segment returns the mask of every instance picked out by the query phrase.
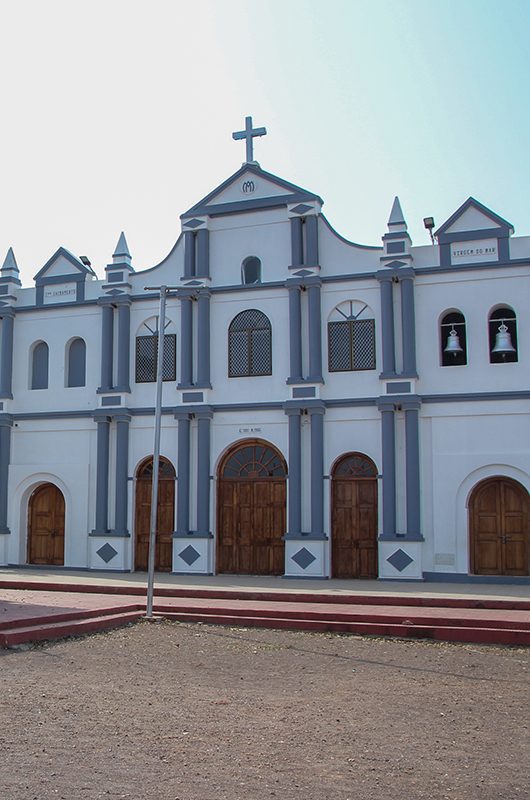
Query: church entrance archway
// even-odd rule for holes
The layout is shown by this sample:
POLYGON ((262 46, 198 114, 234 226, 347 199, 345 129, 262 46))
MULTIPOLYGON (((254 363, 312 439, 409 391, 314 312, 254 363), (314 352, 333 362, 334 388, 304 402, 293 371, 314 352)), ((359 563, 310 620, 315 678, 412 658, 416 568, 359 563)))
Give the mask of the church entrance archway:
POLYGON ((284 573, 284 544, 283 539, 286 529, 286 463, 280 452, 269 443, 259 440, 248 440, 239 443, 228 452, 220 464, 218 472, 217 513, 217 573, 278 575, 284 573))
POLYGON ((378 497, 377 470, 372 460, 362 453, 348 453, 339 458, 333 466, 331 478, 331 523, 332 577, 341 578, 376 578, 378 573, 377 520, 378 497))
POLYGON ((28 548, 27 559, 29 564, 48 565, 60 566, 64 564, 65 514, 65 501, 62 492, 53 483, 43 483, 30 495, 28 510, 28 548))
MULTIPOLYGON (((159 473, 157 515, 155 556, 155 570, 170 572, 172 568, 172 535, 174 531, 175 501, 175 470, 170 461, 161 456, 159 463, 159 473)), ((148 563, 153 467, 153 458, 149 457, 139 465, 136 476, 135 511, 135 570, 140 571, 147 571, 148 563)))
POLYGON ((529 575, 529 540, 530 498, 526 489, 516 481, 505 477, 494 477, 482 481, 473 489, 469 504, 469 515, 471 572, 480 575, 529 575))

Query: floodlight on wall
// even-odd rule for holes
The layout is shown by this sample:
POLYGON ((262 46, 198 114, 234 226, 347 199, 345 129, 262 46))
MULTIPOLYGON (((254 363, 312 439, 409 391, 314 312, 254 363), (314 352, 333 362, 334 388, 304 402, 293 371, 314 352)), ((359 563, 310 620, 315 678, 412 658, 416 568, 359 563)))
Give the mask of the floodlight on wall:
POLYGON ((516 352, 516 351, 512 344, 510 332, 503 319, 501 320, 501 324, 498 329, 496 336, 495 344, 492 350, 492 353, 501 354, 504 358, 507 354, 516 352))
POLYGON ((79 256, 80 261, 87 267, 89 268, 91 267, 91 263, 87 256, 79 256))
POLYGON ((424 228, 425 227, 429 232, 431 240, 431 243, 434 244, 434 238, 433 231, 435 226, 435 222, 433 217, 427 217, 423 219, 424 228))
POLYGON ((454 327, 452 327, 449 333, 446 346, 443 352, 452 353, 456 358, 457 354, 464 352, 462 346, 461 348, 459 337, 454 327))

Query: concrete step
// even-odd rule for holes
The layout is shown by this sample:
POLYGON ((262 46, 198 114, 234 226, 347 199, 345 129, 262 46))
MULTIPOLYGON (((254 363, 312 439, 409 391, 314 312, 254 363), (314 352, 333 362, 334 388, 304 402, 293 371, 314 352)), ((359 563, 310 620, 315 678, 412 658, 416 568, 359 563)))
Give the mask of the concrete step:
POLYGON ((502 618, 498 612, 489 613, 484 610, 473 615, 462 610, 458 613, 448 614, 447 610, 440 610, 438 614, 400 607, 386 607, 382 614, 361 606, 349 607, 327 606, 305 605, 298 604, 290 608, 280 603, 271 603, 266 606, 262 603, 252 605, 243 601, 238 605, 217 601, 208 606, 204 604, 195 606, 190 602, 180 605, 176 603, 166 604, 159 602, 155 604, 156 612, 162 614, 169 613, 226 614, 236 616, 306 620, 344 622, 358 622, 422 626, 514 629, 530 631, 530 618, 526 612, 504 611, 502 618))
MULTIPOLYGON (((291 591, 252 589, 226 589, 218 587, 205 588, 174 586, 156 586, 154 598, 195 598, 300 603, 325 603, 351 605, 411 606, 416 607, 498 609, 509 609, 530 610, 530 599, 504 599, 476 597, 453 597, 394 594, 361 594, 355 592, 355 581, 352 581, 352 593, 317 591, 291 591)), ((75 582, 56 582, 52 580, 28 580, 18 579, 0 579, 0 588, 13 589, 29 589, 37 591, 46 591, 125 595, 140 597, 146 597, 146 587, 126 584, 119 585, 83 583, 81 578, 75 582)), ((423 584, 419 591, 427 591, 427 587, 423 584)))
POLYGON ((157 613, 167 618, 182 622, 225 625, 237 627, 259 627, 264 628, 371 635, 455 642, 509 645, 530 646, 530 630, 469 627, 462 626, 436 625, 431 626, 393 623, 339 621, 328 619, 312 619, 237 615, 221 612, 208 612, 161 611, 157 608, 157 613))
POLYGON ((60 639, 69 636, 76 636, 91 632, 116 628, 137 620, 146 614, 144 610, 139 610, 116 613, 116 608, 113 613, 88 617, 84 617, 61 622, 53 621, 42 622, 42 618, 34 620, 36 624, 13 627, 0 631, 0 647, 8 648, 30 642, 60 639))
POLYGON ((109 615, 114 615, 118 611, 121 613, 133 612, 140 611, 143 615, 145 608, 144 603, 133 603, 129 605, 120 605, 118 609, 116 605, 105 607, 97 607, 97 609, 76 609, 72 611, 59 612, 55 613, 52 611, 48 614, 36 616, 28 610, 27 617, 20 617, 4 620, 0 619, 0 632, 6 630, 16 628, 33 627, 37 619, 39 624, 50 624, 82 619, 87 618, 91 618, 95 616, 102 617, 109 615))

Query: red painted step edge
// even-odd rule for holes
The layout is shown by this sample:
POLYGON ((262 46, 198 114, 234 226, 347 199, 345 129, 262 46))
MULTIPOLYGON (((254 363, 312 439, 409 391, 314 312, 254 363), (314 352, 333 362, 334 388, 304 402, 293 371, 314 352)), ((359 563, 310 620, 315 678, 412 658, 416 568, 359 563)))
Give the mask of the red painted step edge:
POLYGON ((144 616, 144 612, 139 611, 93 617, 88 619, 81 619, 58 623, 48 623, 9 629, 0 633, 0 647, 8 648, 24 643, 47 640, 52 640, 102 630, 106 630, 122 626, 135 621, 144 616))
MULTIPOLYGON (((509 609, 530 610, 530 600, 510 599, 473 598, 419 597, 411 595, 392 595, 336 594, 305 591, 291 592, 259 590, 227 590, 220 588, 203 589, 175 587, 156 587, 154 597, 185 597, 260 600, 275 602, 284 602, 380 605, 394 605, 428 607, 500 609, 509 609)), ((146 588, 137 586, 100 585, 77 583, 56 583, 49 581, 2 580, 0 582, 0 588, 69 592, 92 593, 115 595, 146 596, 146 588)), ((421 591, 425 591, 425 585, 421 584, 421 591)))
POLYGON ((302 607, 296 610, 281 608, 251 608, 230 606, 216 609, 214 605, 208 608, 189 605, 183 606, 155 603, 155 612, 161 614, 186 613, 194 613, 202 615, 219 615, 224 614, 236 617, 243 616, 248 618, 259 617, 276 619, 277 618, 301 620, 329 620, 333 622, 359 622, 421 626, 482 628, 499 629, 507 629, 530 630, 530 620, 479 619, 462 616, 448 619, 431 615, 427 611, 423 613, 417 611, 407 615, 393 614, 380 614, 368 610, 364 612, 354 611, 329 612, 326 608, 308 610, 302 607))
POLYGON ((78 620, 95 616, 100 617, 121 613, 141 611, 144 613, 144 605, 139 603, 134 603, 129 605, 119 606, 100 607, 88 609, 79 609, 69 612, 65 612, 34 615, 30 615, 26 618, 17 618, 0 621, 0 631, 8 630, 13 628, 32 627, 36 625, 40 625, 67 622, 73 620, 78 620))
POLYGON ((439 641, 527 646, 530 646, 530 631, 500 629, 433 626, 414 626, 359 622, 341 622, 277 618, 249 617, 237 617, 224 614, 212 615, 163 612, 163 616, 178 621, 195 623, 229 625, 236 627, 258 627, 278 629, 298 630, 385 636, 404 638, 433 639, 439 641))

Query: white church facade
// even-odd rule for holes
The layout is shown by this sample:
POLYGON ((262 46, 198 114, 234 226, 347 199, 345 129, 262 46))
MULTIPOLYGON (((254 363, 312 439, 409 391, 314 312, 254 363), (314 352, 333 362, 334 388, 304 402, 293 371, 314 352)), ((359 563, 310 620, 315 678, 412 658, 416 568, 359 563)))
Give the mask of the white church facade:
POLYGON ((157 266, 136 273, 123 233, 101 280, 87 261, 61 247, 37 273, 32 287, 22 287, 13 250, 9 250, 0 274, 0 563, 122 571, 146 570, 151 486, 159 294, 144 287, 169 286, 164 340, 161 451, 156 568, 180 574, 269 574, 295 577, 529 581, 530 445, 530 236, 514 237, 513 225, 471 197, 436 231, 432 244, 414 247, 397 197, 379 246, 360 246, 340 237, 322 214, 322 198, 262 169, 253 159, 251 121, 247 117, 247 159, 242 168, 181 216, 182 232, 168 256, 157 266))

